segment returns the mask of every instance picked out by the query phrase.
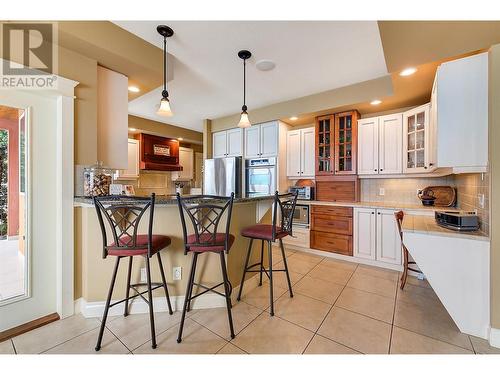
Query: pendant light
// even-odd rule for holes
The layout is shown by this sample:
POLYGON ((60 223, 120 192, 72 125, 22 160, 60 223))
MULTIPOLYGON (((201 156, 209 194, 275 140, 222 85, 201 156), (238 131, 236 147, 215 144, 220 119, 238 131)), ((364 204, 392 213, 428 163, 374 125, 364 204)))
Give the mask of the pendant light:
POLYGON ((163 87, 162 96, 157 114, 161 116, 172 116, 173 114, 170 107, 169 96, 167 89, 167 46, 166 39, 174 34, 174 31, 169 27, 165 25, 157 25, 157 32, 164 38, 163 45, 163 87))
POLYGON ((238 52, 238 56, 243 60, 244 73, 243 82, 243 103, 241 115, 240 120, 237 126, 241 128, 246 128, 251 126, 248 116, 246 102, 246 60, 250 58, 251 56, 251 52, 247 50, 242 50, 238 52))

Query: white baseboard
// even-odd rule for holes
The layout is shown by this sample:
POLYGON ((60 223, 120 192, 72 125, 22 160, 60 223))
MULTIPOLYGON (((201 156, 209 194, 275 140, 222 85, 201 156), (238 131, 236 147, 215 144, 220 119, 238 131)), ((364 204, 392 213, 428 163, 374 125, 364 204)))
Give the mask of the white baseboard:
POLYGON ((500 329, 494 328, 490 328, 489 342, 492 347, 500 348, 500 329))
MULTIPOLYGON (((74 304, 74 310, 75 314, 81 313, 85 318, 100 317, 104 314, 105 301, 88 302, 83 298, 78 298, 74 304)), ((192 301, 191 305, 192 309, 199 309, 225 307, 226 303, 223 297, 213 293, 207 293, 192 301)), ((150 310, 145 302, 139 297, 129 304, 129 314, 139 314, 146 313, 150 310)), ((164 312, 168 311, 167 303, 165 297, 154 297, 153 302, 154 312, 164 312)), ((170 299, 173 311, 182 311, 185 296, 171 296, 170 299)), ((258 284, 258 273, 245 281, 244 295, 254 289, 258 284)), ((124 302, 110 308, 108 316, 117 316, 123 314, 124 306, 124 302)), ((231 296, 231 300, 235 303, 239 290, 239 286, 233 289, 231 296)))

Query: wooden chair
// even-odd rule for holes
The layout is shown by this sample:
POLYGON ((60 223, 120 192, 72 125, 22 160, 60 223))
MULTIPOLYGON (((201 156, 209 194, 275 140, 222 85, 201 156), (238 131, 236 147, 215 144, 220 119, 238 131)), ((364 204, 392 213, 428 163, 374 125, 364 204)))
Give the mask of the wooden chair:
POLYGON ((422 274, 422 272, 418 269, 412 268, 408 265, 415 264, 417 263, 413 261, 409 261, 409 253, 403 241, 402 224, 404 217, 404 211, 399 211, 394 214, 398 228, 399 233, 401 240, 403 260, 403 272, 400 281, 400 289, 403 289, 406 283, 408 272, 410 270, 422 274))

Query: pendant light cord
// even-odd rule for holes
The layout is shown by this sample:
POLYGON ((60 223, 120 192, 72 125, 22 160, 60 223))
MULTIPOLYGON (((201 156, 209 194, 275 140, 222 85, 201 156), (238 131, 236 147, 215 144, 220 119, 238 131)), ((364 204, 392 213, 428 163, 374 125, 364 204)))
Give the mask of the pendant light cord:
POLYGON ((242 106, 246 107, 246 59, 244 59, 244 99, 243 97, 244 101, 244 105, 242 106))
POLYGON ((166 62, 167 48, 166 37, 164 37, 163 63, 163 87, 165 92, 166 90, 166 79, 167 81, 166 74, 166 69, 167 71, 166 62))

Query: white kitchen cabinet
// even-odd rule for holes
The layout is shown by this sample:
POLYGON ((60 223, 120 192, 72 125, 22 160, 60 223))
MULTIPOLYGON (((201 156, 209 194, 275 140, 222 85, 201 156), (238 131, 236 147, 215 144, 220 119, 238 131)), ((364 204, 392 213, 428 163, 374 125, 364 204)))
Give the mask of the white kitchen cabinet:
POLYGON ((354 243, 353 256, 359 258, 374 260, 375 261, 397 265, 401 265, 401 243, 394 215, 395 210, 367 208, 354 208, 354 232, 353 237, 354 243))
POLYGON ((400 265, 401 263, 401 255, 402 253, 400 236, 394 214, 395 210, 377 209, 376 222, 376 260, 383 262, 400 265))
POLYGON ((398 113, 389 115, 358 120, 358 174, 363 175, 392 174, 402 174, 402 114, 398 113))
POLYGON ((436 165, 429 160, 432 153, 430 149, 432 143, 430 137, 432 132, 430 128, 430 103, 409 110, 403 113, 403 173, 426 173, 435 169, 436 165))
POLYGON ((253 125, 249 128, 245 128, 245 158, 254 158, 278 156, 278 131, 279 129, 277 120, 266 123, 253 125))
POLYGON ((471 172, 484 172, 488 165, 488 52, 475 55, 443 63, 437 71, 431 98, 432 108, 432 122, 434 126, 437 139, 436 144, 437 153, 436 162, 438 167, 450 167, 471 172))
POLYGON ((172 174, 172 179, 176 181, 188 181, 193 179, 194 175, 194 150, 190 148, 179 147, 179 163, 183 169, 182 171, 174 172, 172 174))
POLYGON ((291 130, 287 132, 287 148, 286 152, 287 156, 287 177, 292 178, 314 178, 315 169, 314 166, 315 127, 307 128, 295 130, 291 130))
POLYGON ((376 259, 376 226, 375 209, 365 208, 354 208, 354 234, 353 238, 354 242, 353 255, 354 257, 374 260, 376 259))
POLYGON ((138 140, 134 139, 128 139, 127 150, 127 169, 117 170, 114 176, 116 180, 126 180, 135 179, 139 178, 139 157, 140 145, 138 140))
POLYGON ((243 138, 243 133, 241 128, 236 128, 223 131, 213 133, 213 158, 230 157, 242 156, 243 138))

